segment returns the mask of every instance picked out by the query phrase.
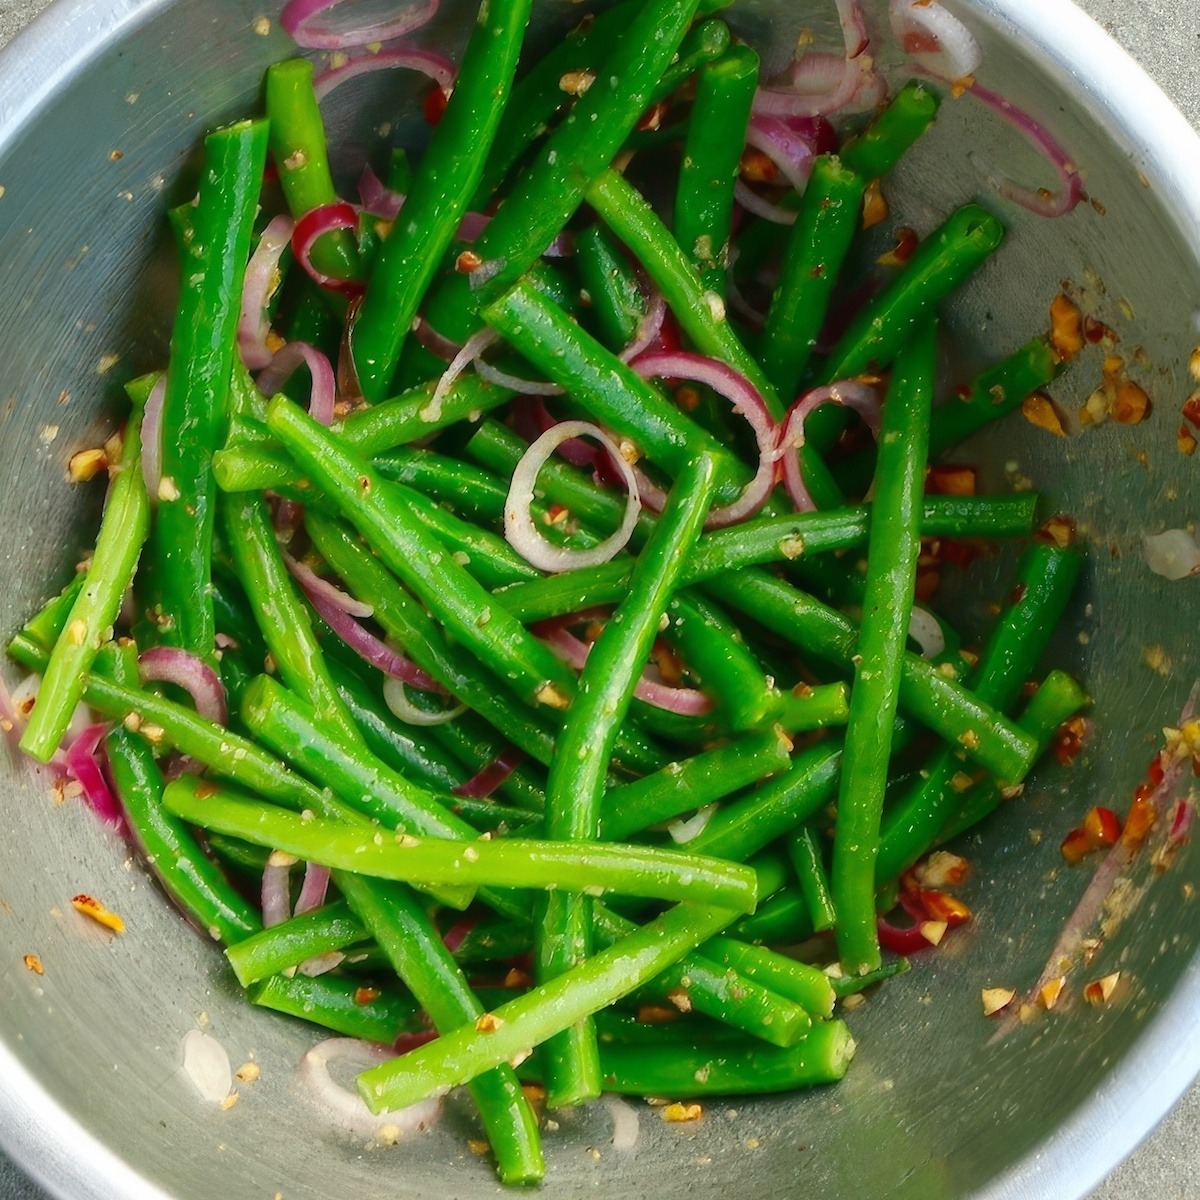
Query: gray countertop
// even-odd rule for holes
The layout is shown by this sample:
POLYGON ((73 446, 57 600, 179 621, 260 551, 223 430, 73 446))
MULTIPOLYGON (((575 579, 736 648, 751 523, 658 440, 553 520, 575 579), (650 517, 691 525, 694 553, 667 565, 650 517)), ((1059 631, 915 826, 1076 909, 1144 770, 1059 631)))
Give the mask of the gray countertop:
MULTIPOLYGON (((1080 0, 1081 7, 1095 18, 1140 61, 1194 125, 1200 127, 1200 90, 1194 86, 1195 58, 1200 47, 1200 0, 1080 0)), ((1091 1195, 1090 1200, 1194 1200, 1200 1189, 1200 1083, 1191 1089, 1153 1135, 1091 1195)), ((47 0, 0 0, 0 46, 46 6, 47 0)), ((25 1178, 24 1174, 0 1153, 0 1200, 48 1200, 43 1192, 25 1178)))

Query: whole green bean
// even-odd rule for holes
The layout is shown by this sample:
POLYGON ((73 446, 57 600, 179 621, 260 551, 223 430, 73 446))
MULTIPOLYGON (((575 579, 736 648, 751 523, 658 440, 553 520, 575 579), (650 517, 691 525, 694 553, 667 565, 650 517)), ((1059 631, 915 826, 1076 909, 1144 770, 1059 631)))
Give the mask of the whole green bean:
POLYGON ((329 867, 381 879, 420 884, 613 890, 620 894, 672 900, 692 899, 698 903, 719 903, 739 913, 753 910, 756 897, 755 873, 737 864, 648 847, 564 841, 553 842, 511 838, 467 843, 417 837, 401 833, 386 838, 382 832, 290 812, 187 777, 171 782, 162 800, 167 810, 191 823, 274 848, 329 867))
MULTIPOLYGON (((324 125, 313 86, 313 64, 304 58, 294 58, 270 65, 266 73, 265 95, 270 134, 270 149, 288 209, 297 220, 313 210, 337 202, 339 198, 330 171, 324 125)), ((323 274, 340 279, 358 279, 361 275, 358 246, 349 230, 336 230, 323 235, 313 244, 310 256, 313 264, 323 274)))
POLYGON ((719 935, 704 943, 704 953, 722 964, 735 968, 745 977, 756 981, 802 1006, 816 1018, 829 1018, 833 1012, 835 993, 828 976, 818 968, 763 948, 751 945, 726 935, 719 935))
POLYGON ((723 299, 736 183, 759 72, 759 56, 749 46, 738 44, 699 71, 675 197, 674 230, 676 240, 696 268, 705 289, 723 299))
POLYGON ((484 1030, 461 1028, 358 1077, 359 1093, 373 1112, 405 1106, 433 1094, 441 1094, 478 1076, 483 1071, 529 1053, 530 1049, 641 986, 734 919, 730 910, 682 903, 581 964, 494 1010, 484 1030))
POLYGON ((53 649, 56 641, 66 626, 69 614, 84 586, 86 575, 86 570, 74 573, 61 591, 48 599, 41 608, 24 622, 17 636, 30 640, 48 651, 53 649))
MULTIPOLYGON (((716 462, 704 454, 683 467, 654 532, 632 568, 629 591, 590 650, 579 680, 579 688, 550 766, 546 796, 546 835, 554 840, 596 839, 608 762, 678 578, 680 568, 703 528, 715 486, 716 462)), ((587 957, 591 947, 591 905, 587 896, 557 891, 544 898, 535 920, 537 972, 541 983, 560 975, 587 957)), ((586 1021, 548 1042, 540 1055, 547 1080, 549 1102, 555 1107, 577 1105, 599 1093, 598 1063, 594 1030, 586 1021)))
POLYGON ((787 401, 794 397, 805 374, 854 237, 858 231, 865 179, 836 157, 824 155, 817 158, 781 263, 779 284, 774 292, 758 347, 759 363, 779 395, 787 401))
POLYGON ((229 946, 256 933, 262 927, 258 915, 232 886, 219 868, 208 859, 187 827, 164 810, 161 803, 164 782, 149 742, 118 725, 106 737, 107 760, 122 807, 143 856, 168 896, 202 929, 214 939, 229 946))
POLYGON ((256 1005, 309 1021, 346 1036, 390 1045, 402 1033, 419 1031, 424 1028, 422 1011, 412 997, 394 990, 364 989, 361 982, 348 977, 325 974, 318 977, 299 975, 289 978, 277 975, 251 986, 248 997, 256 1005))
MULTIPOLYGON (((1041 541, 1033 543, 1022 556, 1011 600, 989 636, 969 684, 976 695, 1001 711, 1010 710, 1053 636, 1069 600, 1083 562, 1080 554, 1041 541)), ((888 813, 883 826, 883 842, 877 866, 877 878, 883 883, 897 877, 927 851, 948 818, 959 805, 962 792, 955 784, 963 766, 962 755, 947 747, 939 749, 914 787, 888 813)), ((1005 779, 1013 785, 1022 779, 1005 779)))
POLYGON ((819 836, 811 824, 798 829, 788 840, 788 848, 799 885, 807 903, 813 930, 819 932, 833 928, 837 917, 819 836))
POLYGON ((135 414, 127 423, 120 456, 90 563, 79 584, 70 586, 51 613, 43 613, 42 621, 26 628, 35 637, 50 620, 58 620, 66 603, 65 597, 78 588, 54 645, 34 707, 20 741, 20 749, 41 761, 48 761, 57 750, 84 691, 85 680, 102 642, 108 638, 134 574, 149 528, 149 503, 141 470, 139 424, 135 414))
POLYGON ((883 964, 880 968, 862 975, 841 975, 832 979, 832 985, 839 999, 861 992, 870 987, 907 972, 911 968, 908 958, 899 957, 883 964))
POLYGON ((896 166, 900 159, 934 120, 940 104, 938 96, 915 79, 899 90, 884 109, 875 117, 865 130, 845 143, 839 152, 844 164, 867 179, 878 179, 887 174, 896 166))
POLYGON ((880 844, 880 824, 902 671, 905 639, 911 614, 920 542, 920 507, 927 460, 928 437, 936 359, 936 327, 930 324, 900 353, 884 405, 864 601, 841 774, 831 883, 838 916, 837 945, 844 968, 853 975, 878 968, 881 961, 876 931, 875 876, 880 844))
POLYGON ((482 177, 485 161, 507 103, 532 6, 532 0, 484 0, 465 51, 452 95, 416 170, 403 210, 380 248, 355 325, 352 351, 360 387, 369 402, 386 397, 404 343, 428 287, 463 218, 482 177))
POLYGON ((332 679, 307 610, 284 562, 264 498, 251 496, 229 497, 220 505, 226 539, 260 631, 279 672, 289 687, 307 699, 319 716, 351 741, 361 744, 363 738, 332 679))
POLYGON ((213 656, 214 620, 210 596, 213 514, 212 456, 223 440, 228 415, 226 401, 235 350, 243 280, 263 174, 268 134, 266 121, 242 122, 216 131, 205 138, 205 156, 191 238, 183 249, 183 285, 176 313, 161 421, 161 476, 157 491, 158 504, 149 545, 147 612, 157 640, 209 659, 213 656))
POLYGON ((655 773, 608 791, 601 802, 600 819, 600 837, 612 840, 623 840, 647 828, 722 799, 762 779, 785 769, 790 763, 787 743, 772 730, 745 733, 727 744, 671 764, 655 773))

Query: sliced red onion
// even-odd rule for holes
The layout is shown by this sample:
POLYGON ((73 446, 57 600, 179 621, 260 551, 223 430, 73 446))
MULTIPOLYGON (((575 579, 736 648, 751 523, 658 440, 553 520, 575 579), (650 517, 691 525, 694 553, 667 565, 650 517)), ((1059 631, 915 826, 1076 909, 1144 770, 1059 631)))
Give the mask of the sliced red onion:
POLYGON ((483 799, 491 797, 497 789, 512 773, 525 757, 521 751, 513 747, 509 747, 492 761, 484 766, 469 780, 453 789, 453 793, 466 798, 483 799))
POLYGON ((1172 529, 1153 536, 1143 535, 1144 556, 1151 571, 1171 581, 1177 581, 1200 573, 1200 547, 1191 533, 1183 529, 1172 529))
POLYGON ((438 1035, 437 1030, 425 1030, 400 1033, 393 1042, 393 1048, 397 1055, 402 1055, 429 1043, 437 1039, 438 1035))
POLYGON ((92 724, 74 738, 65 754, 66 771, 82 786, 84 799, 100 819, 112 827, 123 831, 127 828, 122 806, 109 785, 97 756, 102 753, 101 744, 108 731, 107 724, 92 724))
POLYGON ((463 916, 447 929, 442 938, 444 944, 450 953, 456 953, 469 933, 474 929, 477 923, 476 918, 469 916, 463 916))
POLYGON ((470 211, 464 214, 457 231, 457 236, 459 240, 470 243, 474 241, 490 223, 491 217, 480 213, 470 211))
POLYGON ((804 482, 800 465, 799 449, 805 444, 804 422, 813 411, 826 403, 838 403, 854 409, 877 436, 879 425, 879 402, 877 393, 872 386, 857 380, 846 380, 814 389, 803 396, 792 406, 780 427, 778 448, 781 456, 783 480, 797 512, 815 511, 816 506, 804 482))
POLYGON ((734 198, 743 209, 760 218, 775 224, 786 225, 795 224, 796 213, 782 208, 757 193, 743 180, 739 178, 734 185, 734 198))
MULTIPOLYGON (((383 698, 392 714, 406 724, 425 727, 443 724, 453 720, 466 711, 466 705, 460 704, 441 710, 429 710, 416 706, 409 700, 407 692, 408 683, 397 677, 390 676, 384 681, 383 698)), ((432 691, 436 689, 420 689, 432 691)))
POLYGON ((513 376, 494 367, 481 358, 475 360, 475 371, 481 378, 494 385, 525 395, 550 396, 563 394, 563 387, 547 381, 535 381, 513 376))
POLYGON ((613 1121, 612 1144, 614 1150, 621 1152, 629 1152, 634 1149, 639 1139, 640 1128, 638 1112, 636 1108, 621 1097, 607 1092, 601 1097, 601 1101, 609 1111, 613 1121))
MULTIPOLYGON (((542 397, 521 396, 512 405, 513 429, 532 444, 538 436, 561 423, 548 410, 542 397)), ((591 445, 582 438, 576 438, 563 442, 557 449, 558 454, 573 465, 580 467, 593 467, 600 452, 598 448, 591 445)))
POLYGON ((383 70, 403 69, 414 70, 428 77, 447 93, 453 88, 456 76, 456 67, 441 54, 417 47, 401 46, 390 49, 382 49, 375 53, 356 55, 345 62, 320 73, 313 79, 313 89, 318 101, 322 100, 338 87, 356 77, 383 70))
POLYGON ((272 219, 265 228, 247 266, 244 280, 241 310, 238 328, 238 342, 243 362, 251 370, 259 370, 271 363, 272 353, 266 344, 270 327, 267 304, 280 283, 278 264, 284 250, 289 246, 295 224, 290 216, 281 214, 272 219))
MULTIPOLYGON (((643 702, 677 715, 697 717, 706 715, 714 709, 713 701, 704 693, 695 689, 674 687, 653 679, 647 668, 635 687, 634 695, 643 702)), ((568 631, 567 622, 577 619, 573 617, 562 621, 540 623, 535 629, 538 635, 566 664, 577 670, 582 670, 592 647, 568 631)))
POLYGON ((162 682, 176 685, 190 694, 198 714, 223 727, 227 723, 228 715, 225 688, 220 678, 212 668, 191 653, 174 647, 158 646, 143 652, 139 658, 139 670, 143 682, 162 682))
POLYGON ((633 533, 641 509, 636 476, 616 445, 598 426, 582 421, 569 421, 560 423, 537 438, 522 457, 514 471, 504 508, 505 537, 528 562, 543 571, 558 572, 592 566, 609 561, 625 547, 633 533), (585 548, 570 548, 552 545, 541 535, 531 511, 539 471, 555 450, 565 442, 576 437, 588 437, 598 441, 619 469, 627 489, 626 509, 620 526, 616 532, 596 545, 585 548))
POLYGON ((331 875, 330 868, 309 862, 305 866, 304 879, 294 909, 294 915, 299 916, 319 908, 325 903, 331 875))
POLYGON ((297 501, 280 497, 271 497, 270 502, 274 508, 273 527, 279 542, 284 545, 289 544, 303 522, 304 516, 304 505, 297 501))
MULTIPOLYGON (((643 378, 683 379, 702 384, 731 402, 734 412, 745 417, 754 432, 759 452, 759 463, 754 477, 737 500, 728 505, 711 509, 705 523, 705 529, 725 527, 743 520, 759 510, 768 498, 775 482, 775 464, 778 458, 776 425, 760 393, 746 378, 719 360, 688 352, 665 353, 651 352, 634 359, 629 365, 643 378)), ((638 471, 639 493, 643 502, 654 511, 661 511, 666 494, 638 471)))
POLYGON ((919 606, 913 606, 907 635, 919 645, 923 658, 934 659, 944 653, 946 646, 944 630, 933 614, 919 606))
POLYGON ((318 239, 328 233, 343 230, 358 231, 360 218, 355 206, 343 201, 337 201, 312 210, 297 221, 292 234, 292 248, 295 259, 319 286, 351 296, 357 296, 364 291, 363 283, 353 280, 339 279, 317 270, 311 261, 311 249, 318 239))
POLYGON ((215 1104, 221 1104, 230 1094, 233 1084, 233 1076, 228 1054, 222 1044, 210 1035, 198 1029, 191 1029, 183 1036, 180 1049, 182 1069, 203 1100, 215 1104))
POLYGON ((271 852, 263 871, 260 894, 263 924, 266 929, 286 922, 292 915, 290 893, 290 869, 295 860, 278 852, 271 852))
POLYGON ((707 826, 717 809, 717 804, 713 803, 700 808, 690 818, 674 820, 667 825, 667 831, 675 844, 685 844, 696 838, 707 826))
POLYGON ((284 555, 285 564, 290 572, 310 598, 314 594, 319 594, 331 604, 350 616, 365 619, 373 616, 374 610, 371 605, 363 603, 339 588, 328 580, 316 574, 310 567, 288 555, 284 555))
POLYGON ((141 435, 142 444, 141 463, 144 481, 152 504, 157 502, 161 473, 161 428, 166 386, 166 372, 163 372, 149 394, 143 412, 141 435))
POLYGON ((315 18, 335 7, 342 0, 288 0, 280 15, 280 23, 297 44, 305 48, 329 50, 343 50, 348 47, 366 45, 405 36, 427 24, 438 11, 438 0, 421 0, 404 8, 394 17, 386 21, 343 29, 334 29, 328 24, 316 22, 315 18))
POLYGON ((396 1057, 391 1047, 352 1038, 335 1037, 323 1041, 310 1049, 301 1059, 300 1072, 314 1101, 335 1125, 354 1136, 373 1138, 390 1127, 401 1132, 414 1132, 432 1125, 440 1109, 440 1098, 426 1100, 404 1109, 372 1115, 359 1095, 339 1085, 330 1074, 330 1065, 337 1063, 346 1064, 356 1074, 396 1057))
POLYGON ((667 313, 666 300, 658 289, 648 284, 649 296, 646 311, 639 322, 633 341, 619 353, 621 361, 628 363, 649 349, 656 341, 662 332, 667 313))
POLYGON ((1078 167, 1060 143, 1034 118, 998 94, 976 83, 967 92, 994 111, 1012 126, 1053 165, 1062 182, 1057 193, 1025 186, 989 165, 973 152, 968 155, 994 189, 1007 199, 1043 217, 1052 218, 1066 215, 1078 205, 1083 196, 1082 182, 1078 167))
POLYGON ((889 13, 892 30, 905 54, 928 72, 947 83, 954 83, 973 75, 982 62, 982 52, 976 39, 962 22, 935 0, 890 0, 889 13))
POLYGON ((364 168, 359 178, 358 189, 360 200, 364 211, 383 220, 394 221, 398 215, 406 199, 405 195, 386 187, 368 163, 364 168))
POLYGON ((362 611, 368 608, 334 587, 321 580, 288 555, 285 562, 315 611, 334 633, 362 658, 388 676, 424 690, 439 691, 440 685, 410 660, 398 653, 358 623, 356 615, 369 615, 362 611), (348 603, 358 607, 358 614, 348 611, 348 603))
POLYGON ((423 317, 419 317, 414 327, 414 335, 419 343, 426 349, 449 363, 461 350, 462 346, 441 335, 423 317))
POLYGON ((757 113, 750 119, 745 143, 767 156, 796 191, 803 193, 809 180, 817 152, 816 144, 818 128, 814 120, 789 118, 757 113))
POLYGON ((330 426, 334 418, 336 395, 336 382, 333 368, 327 356, 311 344, 300 340, 288 343, 275 353, 268 365, 258 376, 256 382, 259 389, 267 399, 275 395, 302 364, 308 368, 311 381, 309 408, 310 415, 321 425, 330 426))

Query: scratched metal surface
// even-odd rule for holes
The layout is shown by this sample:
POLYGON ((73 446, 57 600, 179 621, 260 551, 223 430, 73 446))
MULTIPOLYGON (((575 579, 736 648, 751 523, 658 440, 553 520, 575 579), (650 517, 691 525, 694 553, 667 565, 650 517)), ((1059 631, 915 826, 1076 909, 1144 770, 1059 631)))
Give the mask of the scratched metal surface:
MULTIPOLYGON (((989 52, 987 78, 1053 121, 1088 172, 1088 189, 1107 206, 1050 225, 1015 217, 1016 234, 954 310, 953 325, 973 357, 1002 350, 1036 329, 1059 277, 1102 280, 1099 313, 1148 354, 1139 374, 1156 400, 1155 418, 1137 431, 1107 428, 1059 444, 1016 424, 979 448, 998 477, 1023 475, 1079 513, 1097 548, 1070 634, 1056 652, 1099 696, 1095 747, 1069 776, 1051 768, 990 830, 968 898, 980 917, 975 931, 872 999, 851 1019, 862 1050, 844 1087, 800 1100, 713 1106, 700 1127, 673 1129, 647 1115, 635 1159, 585 1153, 609 1143, 602 1114, 577 1119, 555 1140, 549 1186, 562 1195, 609 1194, 923 1197, 1078 1197, 1181 1088, 1196 1062, 1196 923, 1179 890, 1200 875, 1200 854, 1188 853, 1105 948, 1094 973, 1119 965, 1132 989, 1111 1012, 1073 1008, 990 1048, 977 1009, 981 984, 1031 982, 1084 878, 1060 870, 1056 842, 1089 803, 1124 799, 1197 670, 1197 583, 1169 584, 1147 575, 1136 551, 1141 528, 1196 518, 1200 489, 1174 449, 1172 414, 1188 391, 1182 363, 1195 338, 1195 215, 1179 218, 1178 183, 1109 110, 1119 80, 1076 80, 1036 51, 1029 61, 1005 48, 1010 35, 995 3, 976 24, 989 52), (1143 644, 1165 644, 1174 666, 1167 680, 1143 665, 1143 644)), ((331 1139, 300 1096, 291 1069, 310 1033, 240 1005, 213 954, 171 917, 156 892, 82 813, 50 806, 44 787, 0 763, 0 901, 0 1030, 0 1140, 17 1150, 30 1170, 70 1197, 135 1196, 497 1195, 485 1166, 461 1149, 463 1116, 419 1145, 371 1155, 331 1139), (236 1060, 255 1052, 265 1076, 228 1115, 200 1112, 175 1070, 176 1044, 203 1011, 236 1060), (112 943, 62 912, 66 898, 86 886, 123 911, 132 932, 112 943), (18 1062, 31 1068, 47 1094, 11 1096, 18 1062), (19 965, 25 951, 40 952, 48 973, 36 979, 19 965), (80 1124, 54 1116, 57 1102, 80 1124)), ((169 281, 149 264, 157 216, 205 123, 245 109, 263 63, 284 51, 283 39, 251 36, 252 0, 189 1, 169 27, 136 17, 155 5, 68 6, 73 30, 109 37, 101 7, 141 26, 97 72, 72 84, 23 145, 0 148, 0 277, 23 281, 0 289, 0 405, 18 401, 0 422, 5 470, 0 481, 0 558, 5 562, 0 624, 7 629, 67 568, 62 543, 84 544, 90 508, 61 483, 70 450, 88 441, 118 379, 155 360, 169 316, 169 281), (107 376, 95 370, 110 349, 124 356, 107 376), (128 294, 111 288, 112 278, 142 278, 128 294)), ((976 147, 1020 170, 1032 162, 964 105, 954 106, 906 167, 893 206, 924 231, 938 212, 980 190, 962 152, 976 147)), ((1086 5, 1197 118, 1188 72, 1197 37, 1198 5, 1090 0, 1086 5)), ((1200 1094, 1193 1090, 1155 1136, 1093 1194, 1101 1200, 1195 1196, 1200 1094)), ((764 0, 738 5, 748 33, 774 27, 783 46, 792 30, 764 0)), ((1099 365, 1087 360, 1057 390, 1068 409, 1094 385, 1099 365)), ((22 1200, 44 1195, 0 1157, 0 1198, 22 1200)), ((23 25, 37 6, 0 0, 0 37, 23 25)))

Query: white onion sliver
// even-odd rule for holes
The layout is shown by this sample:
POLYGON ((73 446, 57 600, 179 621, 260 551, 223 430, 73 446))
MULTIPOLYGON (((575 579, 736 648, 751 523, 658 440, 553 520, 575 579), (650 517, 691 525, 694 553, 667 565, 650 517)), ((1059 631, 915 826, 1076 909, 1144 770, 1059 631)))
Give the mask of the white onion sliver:
POLYGON ((553 573, 597 565, 611 560, 625 547, 633 533, 641 509, 636 476, 612 439, 599 427, 585 421, 566 421, 556 425, 542 434, 532 443, 515 468, 504 508, 504 526, 506 539, 532 565, 544 571, 553 573), (531 512, 538 473, 554 451, 564 442, 577 437, 589 437, 600 443, 621 472, 628 491, 625 513, 620 526, 614 534, 592 547, 577 549, 555 546, 542 537, 531 512))
POLYGON ((372 1138, 390 1126, 401 1132, 413 1132, 429 1126, 437 1118, 441 1100, 436 1098, 423 1101, 402 1110, 394 1110, 372 1115, 360 1095, 341 1086, 333 1078, 329 1068, 332 1063, 346 1063, 358 1073, 394 1058, 395 1054, 390 1047, 357 1039, 333 1037, 314 1045, 301 1059, 300 1072, 314 1101, 337 1127, 355 1136, 372 1138))
POLYGON ((696 838, 706 827, 717 809, 717 803, 712 803, 699 809, 689 818, 672 821, 667 826, 667 830, 675 844, 684 844, 696 838))
POLYGON ((318 101, 323 100, 333 90, 349 80, 376 71, 395 69, 411 69, 424 74, 446 91, 453 87, 456 74, 453 64, 443 56, 434 52, 413 47, 407 47, 390 50, 382 50, 375 54, 367 53, 353 57, 341 65, 321 73, 313 80, 313 90, 318 101))
POLYGON ((302 975, 309 977, 317 977, 339 967, 345 960, 345 954, 337 951, 330 951, 323 954, 311 957, 299 965, 298 972, 302 975))
POLYGON ((308 367, 311 380, 309 411, 314 420, 325 426, 332 424, 335 409, 337 385, 333 368, 327 356, 311 344, 301 341, 294 341, 286 344, 273 355, 269 363, 255 380, 259 389, 268 399, 276 395, 291 376, 302 364, 308 367))
POLYGON ((893 32, 904 53, 930 73, 947 83, 953 83, 974 74, 982 62, 982 52, 978 43, 968 28, 936 0, 890 0, 889 15, 893 32))
POLYGON ((184 1036, 181 1043, 182 1069, 203 1099, 209 1103, 219 1104, 227 1098, 233 1086, 233 1077, 230 1061, 226 1050, 218 1040, 198 1029, 191 1029, 184 1036))
POLYGON ((161 473, 161 433, 163 408, 166 386, 166 373, 163 372, 152 389, 144 405, 141 435, 142 443, 141 464, 144 480, 151 503, 157 502, 161 473))
POLYGON ((440 419, 443 401, 456 380, 471 363, 478 359, 482 352, 498 340, 498 334, 493 330, 485 328, 470 337, 449 363, 438 382, 428 404, 421 412, 421 418, 432 423, 440 419))
POLYGON ((742 208, 754 215, 775 224, 786 225, 794 225, 798 215, 767 200, 752 189, 740 178, 735 182, 734 193, 735 199, 742 208))
POLYGON ((922 656, 927 659, 933 659, 945 652, 946 642, 943 628, 934 616, 927 610, 919 606, 913 606, 907 635, 920 646, 922 656))
POLYGON ((414 726, 434 726, 450 722, 465 711, 466 706, 461 704, 442 710, 431 711, 415 706, 408 697, 408 685, 401 679, 390 676, 385 679, 383 686, 383 697, 389 709, 397 719, 414 726))
POLYGON ((366 45, 401 37, 420 28, 429 22, 438 10, 438 0, 421 0, 406 7, 397 15, 386 21, 338 30, 323 24, 314 24, 314 18, 339 4, 343 0, 288 0, 280 15, 280 23, 299 46, 312 49, 343 50, 353 46, 366 45))
POLYGON ((1152 536, 1143 535, 1143 544, 1146 561, 1151 571, 1169 580, 1177 581, 1200 573, 1200 547, 1191 533, 1183 529, 1170 529, 1161 534, 1152 536))
POLYGON ((613 1123, 612 1145, 615 1150, 623 1152, 633 1151, 638 1141, 640 1132, 640 1123, 637 1109, 622 1097, 607 1092, 601 1097, 602 1102, 611 1114, 613 1123))
POLYGON ((475 372, 486 381, 496 386, 505 388, 523 395, 549 396, 563 394, 563 387, 550 382, 523 379, 503 372, 492 366, 481 358, 475 360, 475 372))
POLYGON ((266 343, 270 325, 266 304, 281 282, 278 264, 284 250, 289 246, 295 223, 289 215, 281 214, 272 219, 265 228, 249 261, 244 277, 241 312, 238 327, 238 341, 242 359, 248 370, 260 370, 270 363, 272 354, 266 343))

